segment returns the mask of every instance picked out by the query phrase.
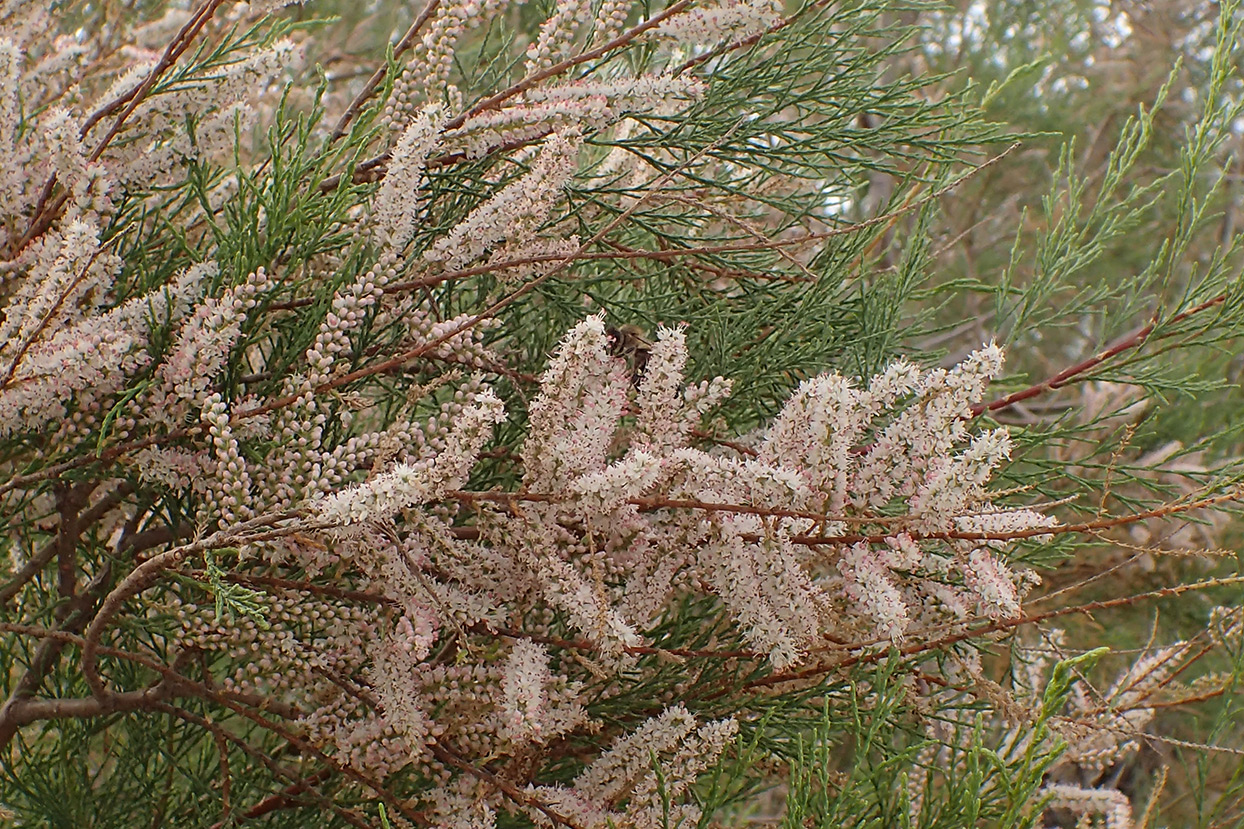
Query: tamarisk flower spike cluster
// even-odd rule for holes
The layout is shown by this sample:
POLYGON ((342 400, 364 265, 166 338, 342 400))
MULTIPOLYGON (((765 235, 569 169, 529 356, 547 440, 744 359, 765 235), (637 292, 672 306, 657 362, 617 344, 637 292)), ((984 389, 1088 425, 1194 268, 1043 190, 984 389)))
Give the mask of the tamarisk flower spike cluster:
MULTIPOLYGON (((283 392, 300 400, 275 418, 252 421, 253 436, 291 437, 298 447, 269 453, 281 474, 250 469, 243 481, 221 421, 262 401, 207 401, 251 313, 274 286, 262 267, 247 275, 224 273, 208 258, 148 294, 109 308, 109 293, 120 272, 121 258, 99 235, 114 213, 113 197, 149 189, 151 208, 159 210, 159 191, 177 185, 191 165, 227 156, 236 139, 272 117, 264 95, 302 62, 300 46, 287 37, 255 42, 210 64, 210 80, 190 77, 156 93, 146 85, 167 70, 149 49, 118 50, 132 60, 92 74, 86 68, 110 59, 98 42, 56 38, 57 25, 38 4, 9 3, 0 10, 0 150, 15 161, 0 171, 0 235, 11 257, 4 262, 6 309, 0 333, 0 436, 35 430, 67 416, 55 442, 68 447, 91 438, 107 418, 112 441, 141 438, 145 430, 202 420, 224 459, 173 447, 146 448, 134 467, 154 482, 197 481, 197 491, 225 504, 250 496, 249 514, 285 508, 341 482, 338 459, 322 459, 325 411, 310 392, 344 371, 338 361, 364 316, 373 313, 406 326, 412 341, 439 342, 430 354, 477 368, 492 361, 480 339, 489 323, 466 325, 468 314, 441 321, 410 297, 384 298, 422 214, 420 199, 426 161, 433 153, 478 156, 510 142, 543 139, 529 170, 486 200, 423 252, 428 269, 454 270, 491 256, 527 257, 572 252, 578 238, 543 228, 578 164, 580 136, 635 114, 669 112, 704 94, 703 80, 661 72, 603 78, 551 76, 494 107, 466 113, 447 81, 454 51, 468 21, 479 25, 505 8, 505 0, 480 3, 457 0, 439 4, 398 79, 387 115, 396 136, 385 178, 372 204, 370 236, 378 249, 375 262, 356 282, 337 291, 301 374, 290 378, 283 392), (151 368, 156 359, 158 380, 111 411, 130 378, 151 368), (61 193, 52 225, 27 240, 22 232, 51 210, 47 186, 61 193), (176 341, 170 354, 151 354, 149 341, 156 329, 171 325, 176 341), (115 133, 106 114, 144 90, 115 133), (222 486, 204 484, 201 473, 214 469, 232 479, 222 486)), ((536 73, 568 58, 584 36, 601 45, 617 36, 631 12, 630 3, 604 2, 594 16, 578 2, 559 3, 529 49, 528 67, 536 73)), ((143 43, 173 35, 192 18, 173 9, 133 36, 143 43)), ((225 177, 211 192, 213 210, 236 190, 236 178, 225 177)), ((231 15, 264 15, 283 3, 237 5, 231 15)), ((199 513, 203 520, 242 512, 209 503, 199 513)), ((511 280, 541 273, 539 265, 509 272, 511 280)), ((715 34, 732 37, 733 23, 715 34)))
MULTIPOLYGON (((1001 366, 1001 351, 989 345, 952 370, 923 371, 900 361, 863 386, 836 374, 812 378, 796 391, 762 438, 757 458, 691 447, 690 432, 731 387, 723 378, 687 385, 685 331, 660 328, 636 390, 625 362, 614 356, 603 318, 594 315, 569 331, 543 375, 523 448, 524 488, 511 510, 477 505, 474 536, 459 536, 451 514, 433 508, 464 484, 503 408, 493 393, 479 386, 465 396, 434 451, 307 503, 337 555, 398 610, 389 620, 359 630, 376 705, 366 707, 330 683, 319 683, 307 727, 343 761, 391 772, 413 762, 433 774, 438 766, 430 745, 447 740, 474 757, 513 752, 589 726, 580 683, 557 669, 547 648, 534 639, 516 638, 504 660, 448 666, 423 661, 450 632, 522 626, 531 636, 542 632, 519 608, 546 607, 549 636, 566 624, 596 646, 601 670, 623 669, 648 629, 679 594, 709 591, 720 599, 748 640, 780 671, 805 662, 825 634, 900 641, 909 625, 1016 612, 1024 580, 1004 561, 1005 542, 929 539, 929 532, 1003 526, 1024 529, 1053 527, 1054 522, 1036 512, 993 504, 985 484, 1010 447, 1002 429, 969 434, 963 417, 1001 366), (856 530, 873 518, 887 529, 879 542, 833 542, 849 525, 856 530), (810 546, 796 540, 813 532, 826 540, 810 546), (713 509, 659 506, 663 503, 713 505, 713 509), (788 515, 826 514, 822 521, 788 515)), ((528 794, 577 825, 602 826, 619 817, 608 809, 626 793, 628 821, 657 826, 649 750, 662 754, 665 785, 680 792, 726 746, 737 727, 731 720, 704 724, 675 707, 623 738, 568 787, 533 786, 528 794)), ((479 792, 457 777, 429 797, 443 815, 458 814, 479 792)), ((290 543, 283 554, 296 560, 304 548, 290 543)))
MULTIPOLYGON (((510 0, 452 0, 438 5, 411 57, 395 83, 394 95, 386 108, 386 119, 400 131, 422 107, 448 102, 451 109, 461 114, 446 123, 445 150, 478 159, 498 147, 513 146, 569 129, 600 130, 628 115, 665 114, 704 95, 703 81, 662 71, 620 77, 567 79, 552 72, 553 67, 573 58, 573 51, 590 35, 591 44, 604 45, 618 35, 632 12, 632 4, 618 0, 606 0, 593 12, 590 4, 579 0, 559 0, 528 49, 524 66, 526 78, 550 77, 513 95, 498 106, 463 112, 462 92, 449 81, 455 47, 468 26, 483 27, 507 9, 510 0)), ((698 38, 684 39, 688 43, 735 37, 740 31, 766 27, 773 12, 759 4, 742 4, 728 0, 715 15, 712 9, 696 13, 705 18, 693 27, 698 38)), ((669 32, 670 39, 682 44, 682 32, 669 32)), ((670 19, 674 21, 686 19, 694 12, 687 11, 670 19)))
MULTIPOLYGON (((511 511, 481 514, 482 541, 454 542, 448 525, 429 532, 431 517, 422 517, 423 533, 437 537, 437 567, 451 567, 455 582, 496 598, 485 616, 461 620, 473 624, 502 611, 503 598, 530 594, 564 613, 570 624, 603 649, 618 654, 642 641, 641 633, 678 590, 695 585, 718 595, 754 644, 779 670, 798 664, 826 633, 901 640, 908 626, 981 613, 997 618, 1016 615, 1024 582, 999 554, 1005 543, 955 539, 921 540, 930 533, 1012 532, 1054 526, 1054 520, 1030 510, 1001 508, 991 502, 985 484, 1011 448, 1004 428, 969 435, 963 421, 1001 365, 1001 350, 989 345, 952 370, 923 371, 898 362, 862 388, 836 374, 803 382, 768 430, 756 458, 742 459, 689 446, 691 428, 730 391, 726 379, 685 386, 686 342, 682 330, 661 328, 634 396, 625 362, 614 356, 602 316, 588 318, 567 335, 541 381, 541 393, 529 407, 529 430, 522 452, 525 491, 547 497, 511 511), (901 507, 884 514, 885 540, 836 544, 831 539, 863 524, 881 508, 901 507), (642 511, 635 504, 642 500, 743 505, 746 511, 653 509, 642 511), (808 548, 793 540, 818 531, 827 541, 808 548), (609 456, 623 430, 628 446, 620 458, 609 456), (793 512, 825 515, 822 521, 782 515, 793 512), (633 402, 634 426, 625 429, 622 420, 633 402)), ((453 466, 453 480, 462 480, 482 445, 483 425, 501 418, 500 403, 485 393, 458 418, 441 454, 420 468, 402 466, 316 504, 318 516, 353 528, 392 517, 399 508, 429 503, 447 488, 441 469, 453 466)))
MULTIPOLYGON (((241 152, 236 139, 272 117, 262 98, 301 59, 296 43, 279 38, 240 47, 207 74, 139 95, 163 68, 150 49, 117 50, 133 61, 92 78, 95 43, 60 39, 39 4, 0 3, 0 149, 18 163, 0 169, 4 315, 0 323, 0 436, 52 447, 69 459, 128 441, 142 448, 119 458, 130 479, 188 507, 196 532, 297 512, 307 521, 282 537, 240 545, 242 559, 355 578, 379 612, 332 593, 287 586, 255 597, 256 615, 224 616, 170 588, 163 597, 173 650, 216 655, 233 666, 219 683, 227 693, 263 695, 301 713, 302 734, 334 761, 382 780, 406 768, 430 782, 422 803, 445 826, 491 826, 500 810, 523 810, 539 824, 662 826, 699 820, 689 789, 738 733, 733 718, 703 721, 676 704, 600 741, 603 750, 563 785, 524 783, 516 798, 451 764, 536 756, 558 741, 604 728, 589 716, 585 670, 555 645, 569 633, 591 650, 592 680, 611 682, 636 669, 635 651, 681 597, 717 599, 752 649, 777 672, 809 664, 825 640, 901 642, 911 629, 975 616, 1014 617, 1028 579, 1007 560, 1007 541, 954 538, 1054 527, 1053 518, 996 503, 987 485, 1012 448, 1005 429, 969 432, 968 415, 1002 365, 1002 351, 989 344, 954 369, 925 371, 901 361, 864 383, 832 373, 806 380, 758 439, 755 457, 693 445, 692 433, 731 392, 729 378, 688 382, 686 332, 659 329, 637 380, 613 348, 602 316, 589 317, 567 333, 540 379, 521 449, 522 490, 495 502, 461 493, 506 409, 483 375, 498 359, 484 342, 490 322, 463 313, 445 318, 415 293, 390 290, 413 269, 426 277, 510 258, 574 252, 579 239, 558 225, 556 209, 579 172, 585 137, 616 126, 620 137, 637 128, 627 116, 671 114, 704 96, 706 83, 688 73, 612 71, 571 77, 551 70, 619 38, 634 10, 629 2, 560 0, 524 55, 530 83, 488 106, 468 110, 450 80, 456 45, 466 29, 507 11, 507 0, 440 2, 401 70, 386 109, 386 176, 359 217, 361 269, 345 271, 340 255, 304 262, 310 283, 329 284, 289 363, 268 362, 286 343, 265 310, 293 279, 277 262, 238 267, 206 250, 155 286, 119 295, 125 265, 110 229, 120 200, 157 214, 193 166, 241 152), (374 330, 392 330, 402 349, 477 372, 447 375, 433 416, 415 417, 410 405, 381 417, 326 394, 359 369, 374 330), (490 191, 440 230, 427 232, 427 166, 434 157, 478 158, 505 150, 490 191), (274 376, 267 395, 251 394, 239 377, 274 376), (100 116, 133 102, 124 120, 100 116), (483 653, 480 632, 503 646, 483 653)), ((779 8, 766 0, 723 0, 650 21, 648 48, 678 50, 749 37, 776 23, 779 8)), ((109 513, 101 535, 121 539, 149 517, 130 503, 109 513)), ((237 176, 215 182, 191 223, 213 218, 239 186, 237 176)), ((616 152, 596 172, 604 178, 643 180, 653 171, 616 152)), ((157 28, 176 34, 190 17, 173 11, 157 28)), ((535 265, 505 278, 548 273, 535 265)))
POLYGON ((769 0, 728 0, 695 9, 661 25, 655 34, 683 43, 713 44, 727 37, 734 40, 741 40, 761 32, 781 20, 781 6, 769 0))

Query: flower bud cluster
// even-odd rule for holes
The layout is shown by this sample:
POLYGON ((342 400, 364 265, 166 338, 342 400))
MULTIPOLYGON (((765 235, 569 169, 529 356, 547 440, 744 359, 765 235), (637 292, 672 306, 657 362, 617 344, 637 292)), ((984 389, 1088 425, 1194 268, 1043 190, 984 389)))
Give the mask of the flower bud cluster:
POLYGON ((423 256, 427 261, 439 263, 446 269, 456 269, 479 258, 490 248, 524 230, 533 230, 541 226, 546 220, 577 167, 577 159, 580 142, 577 131, 569 131, 563 134, 554 134, 547 139, 528 173, 505 187, 474 210, 444 236, 436 240, 423 256))
POLYGON ((529 76, 547 69, 570 54, 575 42, 592 21, 591 0, 556 0, 552 14, 543 22, 536 41, 527 48, 524 75, 529 76))
POLYGON ((419 213, 418 199, 423 183, 425 162, 440 139, 442 112, 441 106, 429 105, 421 110, 403 131, 392 151, 388 171, 373 203, 374 231, 384 245, 399 251, 410 241, 419 213))
POLYGON ((448 104, 455 112, 461 105, 460 92, 449 82, 457 43, 468 26, 484 27, 508 5, 508 0, 451 0, 439 4, 432 19, 426 27, 412 59, 395 81, 394 94, 386 104, 385 119, 397 132, 406 129, 410 117, 421 104, 448 104))
POLYGON ((219 376, 248 316, 256 307, 261 296, 269 289, 271 282, 264 268, 257 268, 239 285, 225 290, 220 297, 207 297, 181 327, 175 344, 160 366, 161 389, 153 395, 150 405, 173 422, 187 408, 205 407, 209 388, 219 376))
POLYGON ((211 605, 190 605, 171 598, 168 611, 175 623, 174 645, 180 649, 222 654, 227 673, 217 679, 226 691, 269 694, 293 704, 323 694, 332 683, 324 674, 348 676, 360 669, 371 624, 366 609, 342 602, 326 601, 309 594, 287 591, 267 596, 260 614, 217 617, 211 605))
POLYGON ((241 456, 238 442, 230 427, 226 404, 219 394, 213 394, 204 401, 202 417, 208 429, 215 459, 215 465, 211 489, 212 497, 205 501, 202 507, 202 516, 217 516, 227 526, 250 518, 250 480, 246 465, 241 456))

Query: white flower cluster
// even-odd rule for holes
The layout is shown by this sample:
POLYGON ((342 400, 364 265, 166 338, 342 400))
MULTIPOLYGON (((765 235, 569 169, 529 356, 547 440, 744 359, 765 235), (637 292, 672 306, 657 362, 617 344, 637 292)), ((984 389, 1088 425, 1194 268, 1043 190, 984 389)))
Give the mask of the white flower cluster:
POLYGON ((405 129, 394 147, 388 172, 373 202, 374 229, 383 242, 394 249, 400 250, 410 240, 418 214, 418 199, 422 186, 426 159, 437 145, 440 134, 442 113, 439 106, 427 106, 415 117, 405 129))
POLYGON ((101 251, 93 228, 77 223, 70 228, 75 239, 36 246, 35 264, 11 305, 0 327, 0 437, 21 430, 35 430, 64 415, 71 400, 79 402, 79 411, 90 402, 107 398, 123 387, 131 373, 151 362, 146 349, 151 319, 181 319, 204 278, 214 270, 211 264, 187 269, 170 285, 103 312, 87 288, 103 277, 94 275, 97 263, 117 264, 101 251))
POLYGON ((741 40, 764 31, 781 20, 781 6, 773 0, 722 0, 718 3, 694 7, 690 12, 663 23, 657 30, 658 35, 686 44, 709 45, 725 40, 741 40))
POLYGON ((549 655, 545 647, 529 640, 518 640, 501 672, 501 704, 504 736, 517 746, 527 741, 545 743, 571 731, 587 721, 586 713, 579 699, 583 684, 555 677, 549 665, 549 655))
MULTIPOLYGON (((469 519, 434 504, 471 495, 452 491, 461 486, 503 411, 489 391, 477 388, 442 431, 435 449, 374 475, 369 481, 311 502, 315 517, 338 527, 327 534, 338 556, 363 575, 367 586, 404 611, 370 634, 373 683, 382 707, 373 712, 332 693, 319 733, 385 769, 432 762, 429 745, 435 734, 470 735, 472 753, 525 752, 589 724, 578 683, 568 681, 539 639, 517 638, 504 661, 474 665, 473 692, 445 709, 443 678, 421 661, 449 631, 515 626, 556 637, 567 624, 593 645, 596 672, 622 669, 648 629, 682 595, 711 592, 720 599, 747 640, 780 671, 813 660, 824 640, 899 642, 913 626, 1016 613, 1024 581, 1004 558, 1008 532, 1052 527, 1053 521, 1033 511, 994 504, 986 485, 1008 448, 1004 430, 970 433, 963 422, 1001 364, 1001 352, 989 345, 952 370, 925 371, 897 362, 862 387, 838 374, 813 378, 801 385, 765 433, 755 457, 691 447, 693 429, 730 391, 725 379, 686 386, 687 341, 682 329, 660 329, 637 386, 597 315, 569 331, 541 379, 541 394, 530 403, 521 492, 476 500, 469 519), (1003 528, 996 537, 979 539, 959 530, 961 520, 974 529, 1003 528), (546 629, 529 614, 543 606, 546 629)), ((682 793, 736 732, 734 722, 702 724, 676 706, 619 740, 569 786, 532 786, 527 791, 547 810, 584 826, 661 824, 650 756, 659 755, 666 793, 682 793)), ((470 802, 473 825, 488 826, 505 803, 454 778, 428 800, 454 826, 470 802)), ((680 816, 694 820, 694 808, 674 797, 680 816)), ((531 817, 544 823, 549 813, 532 808, 531 817)))
POLYGON ((690 427, 730 389, 720 378, 706 390, 682 388, 687 345, 681 331, 660 331, 634 400, 635 426, 626 433, 627 452, 613 457, 632 388, 623 363, 612 355, 603 321, 597 316, 570 332, 542 379, 542 394, 530 405, 530 432, 523 450, 526 490, 558 495, 557 501, 526 504, 519 515, 493 515, 489 553, 518 564, 521 577, 603 647, 626 647, 651 620, 633 611, 664 607, 682 583, 705 584, 722 598, 755 646, 782 668, 800 662, 826 634, 858 638, 862 632, 897 642, 913 623, 933 623, 977 613, 1003 617, 1017 614, 1023 582, 999 554, 1007 533, 1052 526, 1052 520, 1028 509, 1002 509, 991 503, 985 483, 1010 450, 1004 429, 969 435, 963 423, 1001 363, 1000 350, 988 346, 951 371, 921 372, 907 363, 896 363, 862 389, 839 375, 827 375, 804 382, 776 419, 753 459, 694 449, 687 444, 690 427), (550 528, 576 525, 599 542, 587 557, 574 552, 584 544, 550 528), (613 598, 592 587, 594 567, 619 574, 613 598), (959 538, 985 526, 1004 527, 1000 541, 959 538), (663 503, 711 505, 692 517, 663 503), (557 557, 529 551, 559 549, 557 557))
POLYGON ((403 509, 437 500, 450 490, 463 484, 484 444, 491 436, 491 426, 504 419, 504 406, 490 391, 477 396, 475 405, 462 410, 440 453, 426 460, 411 464, 401 464, 369 481, 330 496, 314 505, 314 510, 326 521, 342 524, 354 524, 388 518, 403 509))
MULTIPOLYGON (((635 612, 661 609, 684 584, 703 584, 722 598, 753 644, 780 668, 801 662, 826 635, 900 640, 912 624, 958 619, 974 612, 1000 617, 1017 614, 1022 581, 999 554, 1005 542, 954 537, 961 521, 979 530, 981 515, 1011 532, 1052 526, 1053 521, 1031 510, 1005 510, 991 503, 984 484, 1010 447, 1002 429, 969 436, 962 421, 1002 362, 999 350, 988 346, 954 370, 923 373, 905 363, 896 364, 861 389, 842 376, 826 375, 805 382, 778 416, 754 459, 707 452, 686 445, 691 426, 730 389, 725 381, 684 390, 685 338, 681 331, 661 330, 634 399, 636 419, 625 454, 611 457, 633 389, 623 362, 612 355, 603 320, 594 316, 570 332, 542 379, 542 394, 529 406, 530 430, 523 452, 526 491, 555 497, 489 516, 481 525, 486 544, 448 543, 455 581, 492 595, 498 611, 518 592, 542 597, 607 651, 635 645, 651 618, 635 612), (599 568, 616 574, 612 588, 602 591, 599 568), (662 508, 662 504, 707 504, 703 511, 662 508), (642 513, 636 501, 653 504, 642 513)), ((447 490, 446 480, 462 481, 500 410, 495 398, 486 397, 462 415, 439 455, 416 465, 403 465, 321 502, 316 511, 329 521, 353 525, 394 515, 399 509, 433 501, 447 490)))
POLYGON ((476 208, 447 234, 434 242, 424 255, 426 261, 439 263, 447 269, 456 269, 477 259, 496 244, 513 237, 524 230, 534 230, 544 223, 560 196, 562 190, 576 170, 579 139, 578 131, 569 131, 563 134, 554 134, 545 141, 529 172, 503 188, 495 195, 476 208))
POLYGON ((150 403, 158 412, 174 417, 181 406, 188 403, 192 407, 203 406, 209 384, 223 370, 228 356, 241 333, 241 327, 257 304, 257 299, 271 284, 264 267, 250 273, 240 285, 224 290, 219 297, 206 297, 183 325, 171 350, 160 367, 161 388, 152 395, 150 403))

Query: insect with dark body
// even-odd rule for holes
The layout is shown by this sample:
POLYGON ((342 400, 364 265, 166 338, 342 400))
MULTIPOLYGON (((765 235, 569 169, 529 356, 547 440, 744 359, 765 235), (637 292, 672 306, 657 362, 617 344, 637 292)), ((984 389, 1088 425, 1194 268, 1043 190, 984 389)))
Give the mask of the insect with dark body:
POLYGON ((625 359, 630 367, 633 383, 638 386, 650 355, 652 344, 641 327, 631 324, 626 324, 616 327, 610 326, 605 329, 610 339, 610 352, 615 356, 625 359))

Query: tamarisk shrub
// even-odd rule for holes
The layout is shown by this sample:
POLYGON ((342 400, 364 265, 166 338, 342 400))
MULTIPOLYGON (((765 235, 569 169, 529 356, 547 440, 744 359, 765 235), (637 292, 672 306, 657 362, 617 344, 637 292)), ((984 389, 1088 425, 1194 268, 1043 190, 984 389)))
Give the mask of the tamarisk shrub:
MULTIPOLYGON (((1108 345, 1067 343, 1068 365, 1038 384, 1003 377, 1005 343, 1031 344, 1042 332, 1013 324, 938 352, 934 316, 964 285, 932 267, 940 201, 1005 154, 985 154, 1007 131, 983 118, 978 91, 891 73, 921 34, 883 2, 676 2, 459 0, 288 8, 276 2, 66 6, 0 0, 0 502, 3 787, 0 802, 22 826, 242 825, 682 827, 759 815, 779 791, 788 825, 1032 825, 1064 819, 1133 826, 1136 795, 1111 774, 1139 756, 1161 709, 1221 698, 1238 678, 1239 607, 1205 608, 1195 633, 1140 648, 1104 694, 1087 675, 1101 655, 1047 620, 1238 585, 1228 574, 1078 607, 1041 591, 1042 572, 1111 530, 1228 506, 1238 497, 1234 442, 1198 446, 1197 467, 1129 469, 1139 425, 1069 455, 1055 423, 1005 422, 1018 405, 1119 367, 1115 382, 1159 399, 1152 361, 1221 347, 1241 326, 1234 246, 1186 271, 1177 266, 1203 222, 1199 172, 1215 169, 1239 111, 1231 99, 1236 6, 1222 3, 1202 115, 1180 160, 1173 238, 1142 276, 1102 288, 1095 313, 1142 326, 1108 345), (614 324, 646 323, 652 342, 628 362, 614 324), (1126 492, 1175 476, 1171 501, 1126 492), (1137 296, 1170 303, 1136 314, 1137 296)), ((1106 239, 1163 212, 1160 182, 1131 182, 1155 125, 1149 110, 1125 126, 1089 216, 1050 227, 1031 286, 988 285, 1007 320, 1072 284, 1106 239)), ((1062 168, 1069 203, 1085 198, 1084 181, 1062 168)))

